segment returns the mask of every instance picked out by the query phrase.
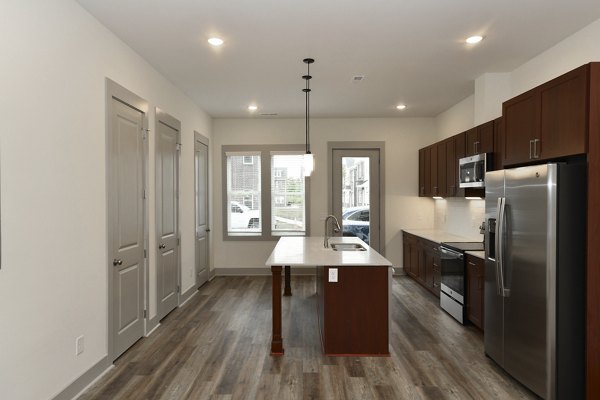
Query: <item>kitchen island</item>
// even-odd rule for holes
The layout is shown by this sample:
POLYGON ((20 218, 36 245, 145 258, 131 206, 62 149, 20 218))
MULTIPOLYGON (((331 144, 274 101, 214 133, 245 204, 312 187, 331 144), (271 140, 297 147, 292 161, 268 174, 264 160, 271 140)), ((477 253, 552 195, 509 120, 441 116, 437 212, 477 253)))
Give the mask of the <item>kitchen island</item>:
POLYGON ((328 355, 389 355, 389 301, 391 282, 392 263, 356 237, 334 237, 330 239, 330 248, 324 248, 324 237, 283 237, 279 241, 266 263, 272 270, 272 330, 271 355, 284 355, 282 332, 281 303, 282 288, 281 283, 281 271, 285 270, 285 281, 284 296, 291 296, 290 276, 292 267, 315 267, 317 274, 317 288, 319 329, 324 353, 328 355), (355 250, 362 247, 363 251, 355 250))

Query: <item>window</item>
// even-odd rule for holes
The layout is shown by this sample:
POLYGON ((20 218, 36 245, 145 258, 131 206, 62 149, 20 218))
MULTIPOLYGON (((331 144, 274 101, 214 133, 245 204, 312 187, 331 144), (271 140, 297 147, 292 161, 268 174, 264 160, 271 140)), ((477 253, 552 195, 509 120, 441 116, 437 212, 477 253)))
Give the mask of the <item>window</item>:
POLYGON ((273 240, 281 236, 291 235, 302 236, 308 234, 308 206, 307 202, 309 178, 304 178, 303 169, 304 145, 274 145, 266 146, 250 145, 246 146, 222 146, 223 165, 223 198, 225 202, 224 213, 224 240, 273 240))
POLYGON ((261 234, 260 207, 261 185, 260 154, 229 153, 226 157, 227 164, 227 194, 226 199, 230 211, 227 217, 227 232, 231 234, 261 234), (246 161, 251 159, 251 163, 246 161))
POLYGON ((288 233, 297 233, 304 234, 306 217, 305 208, 305 181, 303 167, 304 153, 293 153, 283 154, 280 152, 271 152, 272 188, 271 195, 272 199, 271 206, 271 229, 273 235, 280 235, 288 233))

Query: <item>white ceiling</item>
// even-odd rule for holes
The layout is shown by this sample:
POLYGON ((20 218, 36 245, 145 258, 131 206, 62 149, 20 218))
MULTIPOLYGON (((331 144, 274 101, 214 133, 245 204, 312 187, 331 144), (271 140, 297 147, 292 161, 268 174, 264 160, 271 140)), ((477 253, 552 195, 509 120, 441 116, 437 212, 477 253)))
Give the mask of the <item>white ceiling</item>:
POLYGON ((213 117, 248 117, 247 105, 255 102, 260 109, 252 115, 277 112, 280 117, 300 117, 304 115, 303 75, 307 70, 301 59, 308 57, 317 59, 311 67, 311 117, 358 117, 435 116, 472 93, 474 79, 486 72, 508 72, 588 24, 600 17, 600 1, 594 0, 319 0, 77 0, 85 8, 184 92, 213 117), (464 44, 464 38, 475 34, 485 35, 485 40, 475 47, 464 44), (226 43, 215 49, 206 42, 211 36, 221 36, 226 43), (352 83, 353 75, 366 75, 361 83, 352 83), (401 112, 394 109, 398 103, 407 103, 407 109, 401 112))

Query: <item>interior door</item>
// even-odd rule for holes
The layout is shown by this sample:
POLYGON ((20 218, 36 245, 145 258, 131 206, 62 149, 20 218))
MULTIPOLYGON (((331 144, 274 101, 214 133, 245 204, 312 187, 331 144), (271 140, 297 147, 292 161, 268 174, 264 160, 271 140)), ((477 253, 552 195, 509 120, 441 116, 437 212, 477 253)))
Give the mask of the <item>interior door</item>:
POLYGON ((196 264, 195 268, 198 288, 208 280, 208 274, 209 270, 208 263, 209 258, 208 253, 208 232, 210 231, 208 223, 208 150, 207 139, 204 139, 200 134, 195 133, 194 155, 195 167, 195 229, 196 233, 195 240, 195 260, 196 264))
POLYGON ((144 158, 144 120, 145 116, 143 112, 111 96, 110 102, 109 157, 109 243, 111 256, 109 260, 111 270, 112 288, 111 333, 114 352, 112 356, 116 358, 143 336, 144 325, 143 321, 144 269, 144 158))
POLYGON ((159 319, 163 318, 178 305, 179 279, 179 270, 178 266, 179 254, 178 213, 178 142, 180 125, 176 120, 164 113, 157 111, 156 164, 156 174, 157 244, 158 248, 157 267, 157 279, 158 313, 159 319))
POLYGON ((333 149, 332 158, 332 182, 333 186, 332 211, 339 221, 343 231, 338 235, 359 237, 377 251, 380 251, 380 187, 379 164, 380 153, 378 149, 333 149))

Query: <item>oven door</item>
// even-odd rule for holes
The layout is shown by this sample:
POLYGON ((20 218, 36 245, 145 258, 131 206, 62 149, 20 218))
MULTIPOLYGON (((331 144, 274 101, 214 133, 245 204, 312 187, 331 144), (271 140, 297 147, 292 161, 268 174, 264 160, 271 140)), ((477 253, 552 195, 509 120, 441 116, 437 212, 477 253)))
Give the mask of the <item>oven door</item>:
POLYGON ((464 301, 465 285, 464 287, 465 276, 464 253, 447 248, 442 245, 440 246, 441 262, 441 290, 447 295, 462 305, 464 301))

